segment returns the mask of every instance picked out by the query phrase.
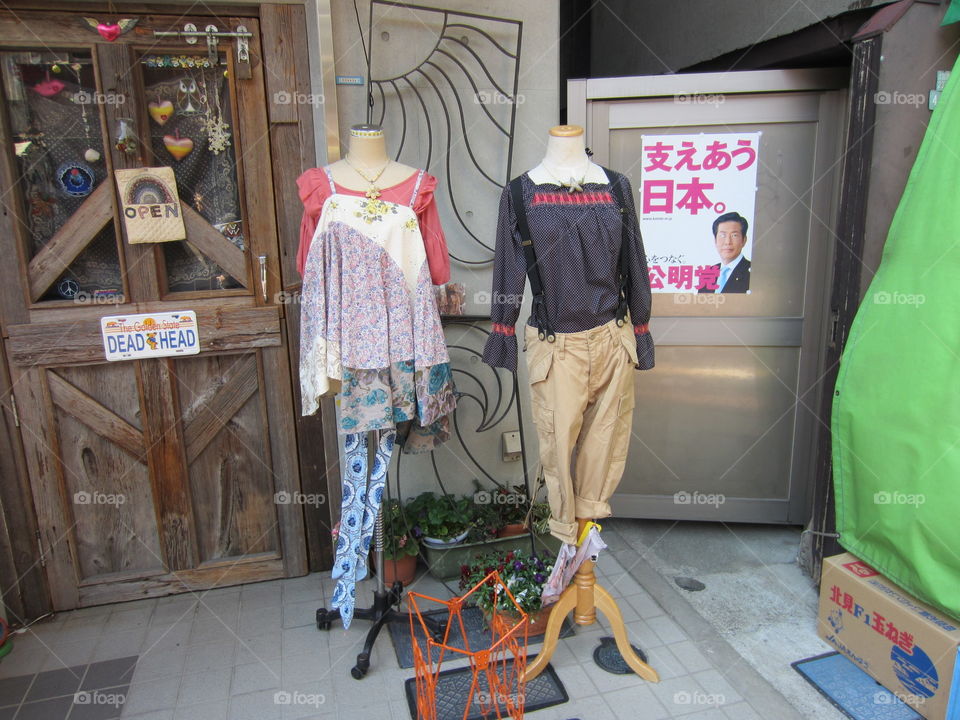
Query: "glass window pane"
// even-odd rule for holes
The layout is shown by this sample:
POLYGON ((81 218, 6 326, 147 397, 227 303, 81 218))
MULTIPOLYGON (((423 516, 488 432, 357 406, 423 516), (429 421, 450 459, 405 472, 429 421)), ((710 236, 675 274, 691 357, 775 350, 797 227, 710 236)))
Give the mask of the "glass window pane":
MULTIPOLYGON (((235 157, 235 125, 231 109, 231 92, 225 54, 219 55, 219 64, 211 64, 206 56, 160 55, 151 54, 142 57, 152 148, 156 164, 173 167, 181 201, 196 210, 209 224, 242 250, 244 246, 238 178, 235 157)), ((241 284, 218 265, 215 258, 208 257, 185 241, 163 243, 168 291, 172 292, 240 288, 241 284)))
MULTIPOLYGON (((0 52, 5 105, 9 120, 24 206, 22 216, 28 238, 28 256, 34 257, 85 203, 96 188, 108 181, 100 119, 100 102, 123 102, 127 98, 102 96, 96 91, 95 71, 89 51, 26 51, 0 52)), ((88 244, 40 299, 73 299, 79 296, 120 296, 123 291, 115 231, 112 221, 102 228, 78 228, 79 236, 88 233, 88 244)))

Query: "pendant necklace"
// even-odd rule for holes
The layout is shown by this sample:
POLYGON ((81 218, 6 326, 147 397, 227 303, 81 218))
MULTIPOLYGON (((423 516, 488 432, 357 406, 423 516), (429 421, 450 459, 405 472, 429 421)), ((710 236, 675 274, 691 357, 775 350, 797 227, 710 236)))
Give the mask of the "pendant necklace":
POLYGON ((583 192, 583 185, 585 181, 586 172, 581 176, 580 180, 577 180, 571 175, 569 179, 565 182, 558 179, 555 174, 551 172, 545 163, 541 163, 541 166, 554 181, 562 188, 566 188, 568 193, 571 194, 574 192, 583 192))
POLYGON ((383 174, 387 168, 391 164, 391 160, 388 159, 385 165, 372 177, 363 172, 344 156, 343 161, 350 167, 362 178, 369 183, 370 186, 365 195, 368 199, 375 200, 381 195, 380 189, 376 186, 376 182, 383 174))

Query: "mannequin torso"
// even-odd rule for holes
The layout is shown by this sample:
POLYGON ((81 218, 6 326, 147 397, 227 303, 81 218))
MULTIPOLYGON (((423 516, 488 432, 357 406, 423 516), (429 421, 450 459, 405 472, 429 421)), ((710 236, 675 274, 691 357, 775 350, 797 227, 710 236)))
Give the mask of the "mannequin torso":
POLYGON ((568 184, 572 178, 577 183, 593 183, 606 184, 608 179, 602 168, 591 160, 586 154, 583 128, 578 126, 564 125, 551 128, 547 143, 547 149, 544 157, 540 164, 526 173, 535 184, 568 184))
POLYGON ((380 189, 395 186, 409 179, 417 173, 418 169, 390 160, 386 151, 384 134, 373 126, 352 126, 350 145, 346 157, 329 165, 334 182, 342 188, 356 192, 364 192, 368 190, 371 183, 363 177, 376 178, 375 186, 380 189))

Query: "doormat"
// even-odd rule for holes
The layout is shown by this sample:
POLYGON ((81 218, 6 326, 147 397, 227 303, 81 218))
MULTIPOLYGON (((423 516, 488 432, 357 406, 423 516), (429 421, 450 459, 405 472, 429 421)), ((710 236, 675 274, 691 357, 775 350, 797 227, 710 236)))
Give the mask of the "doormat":
MULTIPOLYGON (((484 673, 478 675, 478 685, 469 714, 464 715, 468 709, 466 703, 473 679, 473 670, 470 666, 441 671, 438 676, 436 690, 436 720, 483 720, 484 716, 476 697, 487 691, 487 682, 484 673)), ((524 695, 524 714, 567 702, 569 697, 563 685, 552 666, 548 664, 544 670, 534 679, 526 683, 524 695)), ((410 678, 405 681, 405 692, 412 719, 418 718, 416 688, 416 678, 410 678)), ((501 717, 508 717, 502 703, 499 707, 501 717)), ((498 717, 496 712, 491 711, 486 717, 498 717)), ((534 657, 528 658, 528 663, 534 661, 534 657)))
MULTIPOLYGON (((463 610, 461 615, 471 649, 484 649, 490 647, 490 633, 482 613, 477 607, 470 607, 463 610)), ((408 622, 391 622, 388 626, 400 669, 414 667, 412 645, 410 639, 410 627, 408 622)), ((459 626, 455 625, 450 630, 448 644, 459 649, 466 649, 459 626)), ((561 627, 559 638, 571 637, 575 634, 569 619, 565 618, 561 627)), ((435 618, 442 622, 447 618, 447 610, 439 609, 421 613, 425 616, 435 618)), ((528 644, 539 641, 543 637, 542 633, 538 635, 528 637, 528 644)), ((440 648, 433 648, 433 661, 438 659, 440 648)), ((423 633, 423 629, 417 626, 416 631, 420 637, 423 633)))
MULTIPOLYGON (((594 662, 602 669, 613 674, 625 675, 634 673, 633 669, 629 666, 617 647, 615 638, 608 636, 600 637, 600 645, 596 647, 593 653, 594 662)), ((630 645, 634 652, 645 664, 649 661, 643 651, 635 645, 630 645)))
POLYGON ((843 713, 854 720, 923 720, 919 714, 840 653, 836 651, 794 662, 791 666, 843 713))

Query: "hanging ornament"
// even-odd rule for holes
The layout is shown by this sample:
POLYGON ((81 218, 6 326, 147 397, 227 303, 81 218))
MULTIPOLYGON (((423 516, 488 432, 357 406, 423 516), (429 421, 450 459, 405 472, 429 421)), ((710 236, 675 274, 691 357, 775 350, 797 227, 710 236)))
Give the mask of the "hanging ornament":
MULTIPOLYGON (((93 163, 99 161, 101 157, 101 153, 96 149, 92 145, 94 141, 90 119, 88 113, 88 103, 82 101, 80 104, 83 128, 84 128, 84 139, 87 145, 87 148, 84 153, 84 159, 88 162, 93 163)), ((80 97, 81 94, 89 94, 82 86, 81 79, 81 65, 75 64, 70 66, 75 76, 77 86, 80 90, 74 98, 80 97)))
POLYGON ((55 78, 51 79, 49 72, 47 72, 44 80, 34 85, 32 89, 39 94, 45 97, 53 97, 62 91, 65 86, 63 82, 55 78))
POLYGON ((173 103, 169 100, 148 102, 148 110, 151 117, 158 125, 163 126, 174 115, 174 108, 173 103))
POLYGON ((85 197, 92 191, 95 181, 94 171, 88 166, 82 163, 73 163, 69 162, 61 165, 58 169, 56 175, 56 180, 62 192, 71 197, 85 197))
POLYGON ((222 117, 208 119, 207 127, 209 150, 213 153, 218 155, 231 145, 230 140, 229 125, 223 121, 222 117))
POLYGON ((121 19, 114 23, 105 22, 101 22, 94 18, 88 17, 84 17, 83 19, 87 26, 100 34, 103 38, 109 42, 113 42, 121 35, 127 32, 137 24, 138 18, 127 18, 121 19))
POLYGON ((136 154, 138 151, 138 143, 136 135, 133 130, 133 123, 132 119, 126 118, 117 118, 117 129, 114 142, 117 149, 128 154, 136 154))
POLYGON ((201 112, 194 106, 193 101, 197 99, 198 89, 195 79, 189 77, 180 80, 178 86, 177 97, 178 111, 181 115, 188 116, 199 114, 201 112))
MULTIPOLYGON (((230 126, 224 121, 220 101, 220 92, 214 89, 214 109, 208 109, 205 125, 208 138, 208 148, 213 154, 218 155, 226 150, 230 145, 230 126)), ((206 78, 203 82, 204 88, 204 97, 208 97, 206 78)))
POLYGON ((61 72, 61 68, 59 64, 53 64, 51 67, 51 71, 56 74, 58 74, 61 72))
POLYGON ((181 138, 178 131, 175 135, 166 135, 163 137, 164 145, 167 150, 176 160, 180 161, 192 152, 194 145, 193 140, 185 137, 181 138))

